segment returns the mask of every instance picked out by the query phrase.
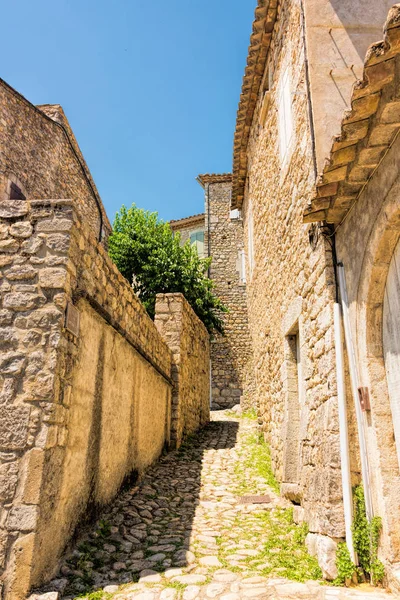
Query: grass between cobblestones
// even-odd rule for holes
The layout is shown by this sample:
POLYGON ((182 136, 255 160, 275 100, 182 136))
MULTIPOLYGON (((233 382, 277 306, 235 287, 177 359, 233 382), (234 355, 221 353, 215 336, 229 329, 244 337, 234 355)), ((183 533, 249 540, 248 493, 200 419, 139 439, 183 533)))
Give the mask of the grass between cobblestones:
POLYGON ((279 494, 280 487, 273 473, 269 448, 261 433, 251 433, 242 442, 242 447, 239 453, 241 459, 237 464, 235 468, 235 473, 238 479, 238 494, 250 493, 254 485, 251 478, 248 477, 249 473, 254 476, 262 477, 263 479, 275 493, 279 494))
MULTIPOLYGON (((282 508, 275 505, 273 508, 237 513, 232 522, 222 525, 220 536, 216 537, 217 549, 215 553, 223 568, 244 576, 261 575, 267 577, 282 577, 300 582, 322 579, 322 573, 315 558, 309 554, 305 545, 305 538, 308 532, 306 525, 296 525, 293 520, 293 510, 289 508, 282 508), (243 550, 251 550, 251 555, 240 556, 243 550), (241 557, 237 560, 231 560, 235 554, 241 557)), ((269 447, 260 433, 245 428, 236 449, 238 458, 231 471, 232 477, 229 487, 235 496, 251 495, 256 494, 267 485, 275 494, 279 495, 279 485, 273 474, 269 447)), ((144 588, 171 588, 177 591, 176 600, 180 600, 188 584, 167 580, 163 575, 164 568, 161 563, 153 567, 161 574, 162 580, 156 584, 146 584, 144 588)), ((99 590, 78 596, 87 600, 109 600, 116 595, 120 596, 124 591, 132 593, 133 580, 131 584, 123 584, 115 595, 99 590)), ((96 566, 92 548, 84 543, 79 546, 81 554, 77 566, 84 571, 87 564, 96 566)), ((196 439, 193 435, 178 451, 176 457, 177 462, 192 460, 190 449, 196 445, 196 439)), ((244 423, 257 420, 256 411, 251 410, 243 413, 240 417, 235 413, 227 413, 230 418, 240 419, 244 423)), ((99 541, 110 536, 110 525, 105 521, 100 521, 97 530, 99 541)), ((209 567, 206 581, 198 585, 208 585, 218 567, 209 567)), ((205 554, 201 550, 201 544, 195 543, 192 549, 198 559, 205 554)), ((218 485, 218 478, 210 483, 218 485)), ((152 553, 145 549, 145 557, 152 553)), ((116 547, 118 542, 112 541, 116 547)))

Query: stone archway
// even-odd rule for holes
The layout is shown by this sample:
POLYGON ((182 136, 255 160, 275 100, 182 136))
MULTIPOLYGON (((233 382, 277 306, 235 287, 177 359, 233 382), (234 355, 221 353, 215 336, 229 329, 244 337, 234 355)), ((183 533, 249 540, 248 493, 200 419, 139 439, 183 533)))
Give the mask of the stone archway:
POLYGON ((400 467, 400 242, 397 242, 389 267, 385 290, 383 306, 383 344, 384 358, 393 424, 396 448, 399 465, 400 467))
POLYGON ((397 185, 388 194, 376 219, 366 245, 357 296, 357 349, 362 385, 368 386, 371 398, 371 413, 369 417, 368 436, 368 445, 371 462, 374 507, 375 513, 382 517, 383 523, 382 549, 385 559, 391 562, 400 562, 400 512, 399 508, 400 486, 400 473, 395 444, 392 413, 390 403, 384 356, 383 337, 383 309, 386 285, 391 259, 400 238, 400 205, 397 185))

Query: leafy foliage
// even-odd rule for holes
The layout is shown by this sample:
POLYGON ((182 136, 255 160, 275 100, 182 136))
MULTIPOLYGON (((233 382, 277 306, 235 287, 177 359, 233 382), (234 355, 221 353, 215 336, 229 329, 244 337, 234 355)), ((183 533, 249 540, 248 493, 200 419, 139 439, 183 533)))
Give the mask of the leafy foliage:
POLYGON ((385 574, 384 564, 378 559, 378 548, 382 522, 381 518, 376 516, 372 518, 369 524, 366 514, 365 499, 362 485, 358 485, 353 490, 354 514, 354 518, 352 530, 353 534, 354 549, 357 554, 360 568, 356 568, 351 559, 349 551, 345 543, 339 543, 336 555, 336 565, 338 569, 338 576, 334 583, 342 584, 355 573, 363 580, 365 575, 375 584, 381 583, 385 574))
POLYGON ((351 559, 349 551, 346 542, 342 542, 338 544, 336 555, 336 566, 338 571, 338 575, 333 584, 339 585, 343 585, 347 580, 351 579, 356 570, 355 566, 351 559))
POLYGON ((385 575, 385 569, 383 563, 379 560, 377 556, 380 534, 382 527, 382 521, 380 517, 376 516, 372 518, 370 526, 371 550, 371 576, 372 580, 375 584, 382 582, 385 575))
POLYGON ((354 548, 358 556, 360 566, 365 573, 370 573, 370 526, 366 516, 366 512, 364 492, 362 486, 359 485, 354 488, 353 494, 354 502, 354 511, 353 534, 354 548))
POLYGON ((382 526, 381 518, 377 516, 373 517, 369 523, 366 516, 365 502, 364 493, 362 485, 358 485, 354 490, 354 500, 355 512, 353 528, 354 546, 359 558, 360 566, 375 584, 380 583, 383 579, 385 574, 384 565, 378 558, 378 551, 379 539, 382 526))
POLYGON ((200 259, 195 248, 188 242, 182 246, 179 233, 174 235, 169 224, 159 219, 158 214, 140 209, 133 204, 130 208, 122 206, 115 218, 112 234, 109 239, 109 254, 123 275, 132 285, 150 316, 154 318, 156 293, 182 293, 197 315, 202 320, 209 332, 223 332, 221 314, 228 311, 213 292, 214 283, 206 276, 212 258, 200 259))
POLYGON ((354 572, 358 573, 362 578, 364 573, 371 579, 374 584, 380 583, 383 579, 385 574, 384 565, 378 558, 378 549, 380 533, 382 526, 381 517, 373 517, 369 524, 366 514, 365 499, 362 485, 357 485, 353 491, 354 513, 354 518, 352 530, 353 534, 354 549, 357 554, 360 568, 356 569, 355 565, 353 564, 346 544, 344 543, 338 544, 336 559, 336 563, 338 570, 338 576, 336 583, 344 583, 346 579, 351 578, 354 572))

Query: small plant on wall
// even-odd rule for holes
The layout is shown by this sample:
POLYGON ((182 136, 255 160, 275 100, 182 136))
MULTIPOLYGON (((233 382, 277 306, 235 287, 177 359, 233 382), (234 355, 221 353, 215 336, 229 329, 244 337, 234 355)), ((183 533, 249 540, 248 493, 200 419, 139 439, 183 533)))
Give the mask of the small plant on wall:
POLYGON ((188 243, 181 245, 180 234, 174 234, 169 224, 159 219, 157 213, 143 210, 133 204, 129 209, 124 206, 117 213, 113 226, 113 232, 109 239, 109 254, 121 273, 132 285, 150 316, 154 318, 156 293, 182 293, 197 315, 202 320, 209 332, 223 332, 222 313, 228 311, 213 291, 214 283, 206 276, 212 258, 200 259, 197 250, 188 243))
POLYGON ((380 517, 374 516, 369 523, 366 514, 365 499, 362 485, 357 485, 353 491, 354 512, 353 535, 354 549, 358 557, 359 565, 358 569, 352 562, 349 551, 345 543, 339 543, 336 556, 336 564, 338 571, 338 577, 335 583, 342 584, 348 584, 355 576, 362 581, 366 578, 376 585, 380 584, 383 580, 385 573, 383 564, 378 558, 378 548, 382 522, 380 517))

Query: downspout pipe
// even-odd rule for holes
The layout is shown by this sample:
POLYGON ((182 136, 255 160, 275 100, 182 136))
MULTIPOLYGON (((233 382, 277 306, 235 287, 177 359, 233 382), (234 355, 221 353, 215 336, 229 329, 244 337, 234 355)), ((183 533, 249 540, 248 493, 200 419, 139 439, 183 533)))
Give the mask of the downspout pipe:
POLYGON ((339 425, 341 468, 343 499, 346 541, 350 556, 354 564, 358 564, 358 560, 355 553, 354 548, 352 527, 353 521, 353 508, 351 478, 348 433, 348 426, 344 369, 344 359, 342 329, 341 308, 339 303, 335 301, 334 308, 334 322, 335 344, 337 383, 339 425))
POLYGON ((323 230, 323 235, 331 245, 335 284, 334 323, 335 350, 336 360, 336 371, 339 425, 339 434, 342 484, 343 501, 346 543, 352 560, 354 564, 358 565, 358 558, 354 549, 353 530, 352 532, 353 520, 353 505, 350 462, 346 392, 344 364, 344 342, 342 332, 342 310, 340 301, 339 268, 337 258, 335 232, 326 224, 323 230))
POLYGON ((349 310, 349 306, 344 267, 342 263, 338 263, 337 268, 343 316, 343 320, 347 352, 349 364, 351 387, 355 408, 360 451, 362 478, 363 483, 367 518, 370 523, 373 516, 373 512, 370 482, 370 475, 367 450, 366 442, 364 416, 361 407, 358 394, 359 382, 359 377, 351 329, 349 310))

